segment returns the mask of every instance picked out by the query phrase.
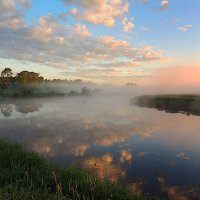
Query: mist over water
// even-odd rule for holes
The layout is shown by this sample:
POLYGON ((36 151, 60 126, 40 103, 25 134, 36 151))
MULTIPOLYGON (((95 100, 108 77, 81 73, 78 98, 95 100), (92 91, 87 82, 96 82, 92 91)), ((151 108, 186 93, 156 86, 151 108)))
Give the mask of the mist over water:
POLYGON ((200 200, 200 25, 200 0, 48 0, 0 0, 0 198, 32 198, 53 198, 105 200, 129 198, 135 198, 125 189, 130 188, 134 195, 142 195, 169 200, 200 200), (77 169, 75 178, 67 175, 64 168, 47 166, 31 155, 25 160, 21 150, 14 152, 11 143, 5 144, 4 140, 13 143, 19 144, 25 148, 43 155, 48 163, 55 163, 59 165, 74 165, 77 169), (99 182, 93 176, 118 182, 125 187, 112 186, 105 181, 99 182), (84 170, 92 176, 85 181, 85 175, 81 177, 78 172, 84 170), (30 167, 30 158, 36 161, 30 167))
MULTIPOLYGON (((63 164, 72 164, 79 168, 87 171, 91 174, 100 177, 118 181, 123 184, 129 186, 137 194, 148 193, 165 197, 169 199, 198 199, 200 192, 200 152, 199 140, 200 136, 200 116, 189 116, 179 113, 168 113, 151 108, 143 108, 136 106, 130 104, 130 100, 137 96, 145 94, 159 94, 161 90, 153 88, 146 88, 127 86, 116 87, 110 86, 105 86, 101 92, 95 95, 74 97, 29 99, 5 100, 0 100, 0 137, 23 145, 24 147, 41 153, 51 162, 63 164)), ((63 85, 59 90, 63 92, 66 88, 63 85)), ((81 86, 77 86, 76 90, 81 90, 81 86)))

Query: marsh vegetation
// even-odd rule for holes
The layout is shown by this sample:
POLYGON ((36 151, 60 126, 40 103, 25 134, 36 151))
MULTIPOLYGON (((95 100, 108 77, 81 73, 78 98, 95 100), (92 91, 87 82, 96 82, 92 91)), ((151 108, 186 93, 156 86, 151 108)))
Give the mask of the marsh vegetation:
POLYGON ((131 100, 131 104, 137 105, 141 107, 154 108, 168 112, 173 113, 183 113, 189 115, 200 115, 200 95, 178 94, 180 95, 175 94, 173 95, 166 94, 168 95, 146 95, 137 97, 131 100))
POLYGON ((158 199, 151 197, 136 197, 129 189, 124 187, 119 184, 110 181, 89 176, 87 173, 79 171, 73 167, 67 166, 61 166, 53 164, 49 164, 44 157, 36 153, 24 150, 23 148, 18 145, 13 145, 0 139, 0 167, 1 171, 0 176, 0 199, 4 200, 11 199, 15 200, 22 199, 36 199, 41 200, 45 199, 66 200, 109 200, 107 199, 114 200, 139 200, 158 199))

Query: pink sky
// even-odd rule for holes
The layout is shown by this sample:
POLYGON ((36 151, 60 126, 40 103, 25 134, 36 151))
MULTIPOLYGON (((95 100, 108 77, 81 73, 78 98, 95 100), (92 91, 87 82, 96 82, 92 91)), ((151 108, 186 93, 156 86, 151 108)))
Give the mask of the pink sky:
POLYGON ((186 65, 188 66, 178 66, 163 68, 157 70, 154 74, 147 77, 143 79, 143 84, 147 85, 163 87, 200 87, 200 67, 196 66, 192 66, 186 65))

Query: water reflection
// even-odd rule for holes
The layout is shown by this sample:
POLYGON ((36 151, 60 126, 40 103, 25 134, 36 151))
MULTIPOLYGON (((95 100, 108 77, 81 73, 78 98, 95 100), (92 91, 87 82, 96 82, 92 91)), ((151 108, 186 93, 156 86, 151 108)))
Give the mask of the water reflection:
POLYGON ((158 181, 160 185, 161 190, 163 193, 167 193, 168 196, 170 200, 184 200, 195 199, 199 199, 199 195, 200 195, 198 187, 178 187, 173 185, 169 185, 163 177, 158 177, 158 181), (188 195, 189 194, 191 195, 188 195))
POLYGON ((38 102, 34 101, 36 102, 30 101, 32 102, 28 101, 22 100, 24 101, 21 101, 16 104, 15 103, 15 108, 17 112, 23 113, 25 114, 33 112, 39 111, 39 109, 44 105, 40 102, 38 102))
POLYGON ((200 148, 199 144, 200 140, 200 118, 196 116, 188 116, 180 114, 173 114, 165 113, 154 110, 130 106, 128 97, 121 99, 114 103, 113 98, 109 97, 97 98, 75 98, 53 99, 49 101, 42 100, 43 112, 39 109, 36 116, 22 117, 9 120, 0 121, 0 137, 23 144, 26 148, 30 148, 45 155, 52 162, 73 164, 80 168, 88 171, 92 174, 102 178, 105 177, 129 186, 138 195, 144 193, 157 194, 170 199, 197 199, 200 195, 200 182, 199 178, 200 174, 200 148))
POLYGON ((13 105, 11 104, 0 104, 0 109, 2 114, 6 117, 10 117, 12 113, 13 105))
POLYGON ((124 178, 126 174, 125 170, 121 164, 115 160, 114 156, 110 153, 105 153, 105 154, 99 157, 94 156, 88 157, 89 158, 83 160, 80 164, 81 164, 81 168, 87 169, 87 171, 89 171, 95 175, 101 178, 107 178, 113 181, 124 179, 124 178))
POLYGON ((12 116, 13 111, 14 109, 14 112, 24 113, 23 114, 31 113, 41 110, 39 109, 43 107, 43 104, 41 102, 29 100, 27 99, 23 99, 15 101, 10 101, 8 104, 7 102, 3 103, 0 104, 0 108, 2 115, 6 118, 8 118, 12 116))

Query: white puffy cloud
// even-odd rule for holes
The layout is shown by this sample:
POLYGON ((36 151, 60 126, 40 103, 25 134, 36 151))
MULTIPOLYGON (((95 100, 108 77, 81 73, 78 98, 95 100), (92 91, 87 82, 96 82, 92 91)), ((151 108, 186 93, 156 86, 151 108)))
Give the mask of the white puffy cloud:
POLYGON ((84 20, 93 24, 102 24, 106 26, 107 27, 111 28, 115 25, 116 19, 116 18, 121 17, 129 10, 129 6, 128 1, 125 2, 121 0, 94 0, 83 0, 79 1, 79 0, 72 1, 68 0, 64 0, 65 4, 72 3, 76 6, 78 6, 78 8, 73 8, 70 13, 75 17, 75 18, 84 20))
POLYGON ((0 3, 0 14, 11 13, 16 12, 16 6, 18 6, 22 8, 22 9, 26 9, 30 7, 29 0, 1 0, 0 3))
POLYGON ((44 42, 48 42, 50 39, 55 33, 59 28, 59 26, 57 22, 50 17, 48 16, 42 16, 41 18, 40 16, 38 23, 34 28, 30 30, 30 36, 32 36, 32 37, 44 42))
MULTIPOLYGON (((12 18, 14 17, 7 17, 0 21, 0 27, 10 28, 16 30, 24 26, 25 25, 24 20, 19 16, 15 16, 17 17, 12 18)), ((2 19, 1 16, 0 19, 2 19)))
POLYGON ((123 17, 122 24, 122 25, 124 32, 128 32, 134 29, 135 26, 133 20, 128 20, 128 19, 126 16, 124 19, 123 17))
POLYGON ((22 16, 25 11, 30 7, 29 1, 27 0, 4 0, 0 1, 0 28, 3 27, 12 29, 16 30, 24 26, 25 24, 25 23, 22 16))
POLYGON ((83 36, 87 37, 91 35, 91 34, 88 29, 85 25, 77 24, 71 29, 75 32, 75 33, 81 36, 83 36))
POLYGON ((86 68, 90 67, 101 68, 110 68, 131 67, 140 66, 143 62, 160 61, 165 59, 162 53, 152 47, 145 46, 140 48, 135 48, 127 42, 123 40, 119 40, 111 36, 103 36, 95 37, 91 35, 86 26, 78 24, 72 27, 68 27, 61 25, 53 18, 46 16, 48 17, 41 17, 36 25, 32 27, 24 27, 17 31, 9 30, 2 28, 0 30, 0 37, 1 49, 0 56, 3 57, 43 64, 57 68, 62 68, 66 69, 70 67, 77 68, 86 68))
MULTIPOLYGON (((24 0, 12 0, 8 1, 0 1, 0 19, 6 19, 0 21, 0 43, 1 47, 0 56, 1 58, 14 59, 21 61, 25 61, 63 69, 73 69, 72 75, 76 76, 83 77, 85 72, 85 77, 95 77, 95 73, 99 73, 101 78, 108 76, 108 74, 113 77, 121 76, 126 77, 132 76, 134 72, 131 68, 141 66, 145 63, 155 61, 161 61, 165 60, 165 57, 161 51, 157 50, 153 47, 145 46, 136 48, 131 44, 124 40, 120 40, 112 36, 107 35, 101 36, 93 36, 88 29, 87 26, 80 23, 71 26, 67 24, 60 23, 59 18, 51 15, 45 16, 41 16, 35 24, 29 25, 24 22, 23 15, 30 5, 24 0), (5 15, 6 11, 10 13, 9 16, 5 15)), ((91 1, 76 1, 76 3, 90 10, 99 9, 99 6, 106 9, 113 9, 114 15, 112 14, 111 18, 115 21, 115 17, 120 16, 124 9, 116 10, 121 5, 128 5, 123 1, 117 0, 110 2, 106 6, 104 1, 97 1, 95 5, 93 5, 94 1, 90 0, 91 1)), ((134 27, 134 24, 129 23, 128 19, 124 18, 124 30, 128 31, 134 27)), ((76 15, 80 13, 76 9, 70 12, 76 15)), ((109 21, 104 21, 105 25, 109 25, 109 21)))

